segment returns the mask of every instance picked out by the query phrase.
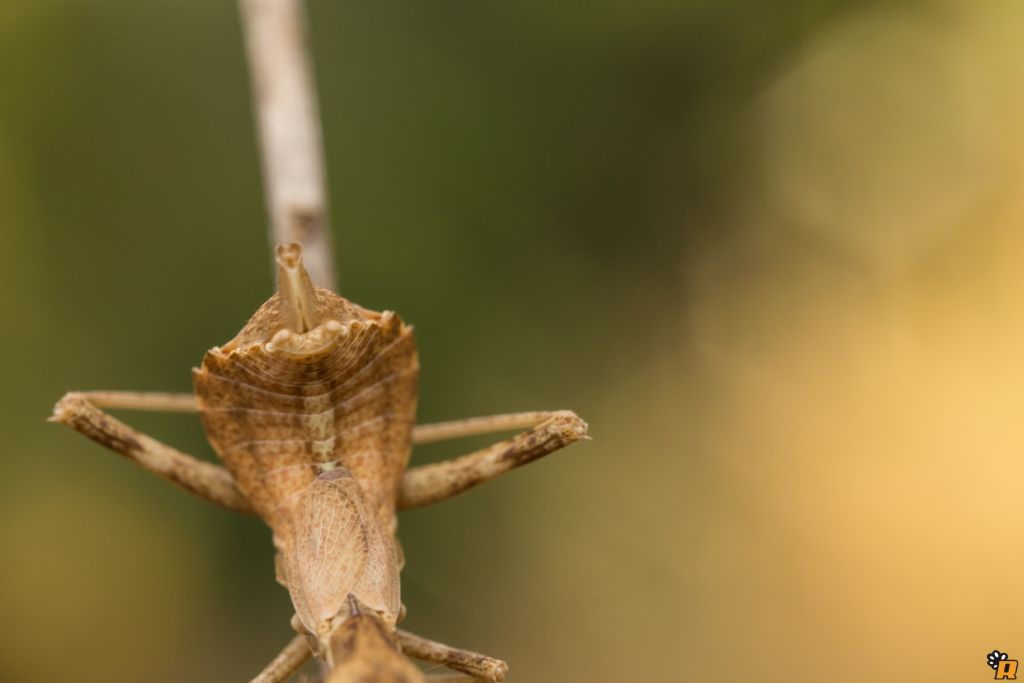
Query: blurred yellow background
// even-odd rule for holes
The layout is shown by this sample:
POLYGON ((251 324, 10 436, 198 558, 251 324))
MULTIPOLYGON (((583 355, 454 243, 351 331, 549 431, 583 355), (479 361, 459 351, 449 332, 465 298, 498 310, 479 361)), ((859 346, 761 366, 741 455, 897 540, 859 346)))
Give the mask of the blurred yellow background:
MULTIPOLYGON (((417 327, 422 367, 422 421, 541 408, 574 408, 591 423, 593 439, 446 503, 401 516, 409 630, 510 660, 513 681, 981 681, 992 677, 983 657, 994 648, 1024 659, 1024 154, 1024 7, 1019 2, 657 1, 618 3, 345 2, 312 0, 311 15, 342 294, 368 307, 394 309, 417 327)), ((208 347, 228 340, 273 288, 247 79, 235 5, 207 0, 43 0, 0 4, 0 215, 4 383, 0 472, 0 681, 241 681, 254 674, 290 636, 288 595, 274 583, 270 537, 259 522, 211 508, 44 418, 65 389, 190 390, 190 371, 208 347)), ((131 414, 128 421, 189 452, 211 457, 195 417, 131 414)), ((471 440, 417 451, 417 463, 459 454, 476 444, 471 440)))

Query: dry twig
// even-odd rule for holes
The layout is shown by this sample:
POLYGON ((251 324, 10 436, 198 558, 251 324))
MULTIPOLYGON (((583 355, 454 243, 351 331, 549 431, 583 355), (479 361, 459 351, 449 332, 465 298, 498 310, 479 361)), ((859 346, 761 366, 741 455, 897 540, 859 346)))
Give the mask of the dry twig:
POLYGON ((297 243, 302 244, 305 263, 314 285, 337 291, 330 236, 320 122, 315 87, 306 41, 306 15, 302 0, 239 0, 252 82, 253 102, 258 123, 266 198, 270 222, 270 244, 297 243))

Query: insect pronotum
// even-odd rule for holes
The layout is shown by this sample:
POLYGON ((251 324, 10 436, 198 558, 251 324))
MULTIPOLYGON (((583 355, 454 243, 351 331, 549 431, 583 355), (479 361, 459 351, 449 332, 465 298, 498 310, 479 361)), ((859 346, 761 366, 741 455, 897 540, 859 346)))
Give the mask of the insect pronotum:
POLYGON ((303 266, 298 244, 277 246, 278 288, 232 341, 208 351, 193 375, 195 394, 112 392, 71 392, 58 401, 52 417, 187 490, 226 508, 258 515, 272 528, 278 579, 289 591, 296 613, 291 622, 298 634, 254 680, 263 683, 284 681, 313 654, 325 662, 328 683, 415 683, 427 678, 406 656, 446 665, 478 680, 502 681, 509 667, 498 659, 436 643, 396 628, 405 611, 400 600, 399 575, 404 559, 396 535, 396 510, 438 502, 587 436, 587 425, 571 411, 552 411, 501 415, 414 427, 418 362, 412 330, 395 313, 369 311, 325 289, 314 289, 303 266), (193 458, 125 425, 101 408, 199 412, 209 440, 226 468, 193 458), (484 449, 440 463, 407 469, 412 444, 514 429, 528 430, 484 449))

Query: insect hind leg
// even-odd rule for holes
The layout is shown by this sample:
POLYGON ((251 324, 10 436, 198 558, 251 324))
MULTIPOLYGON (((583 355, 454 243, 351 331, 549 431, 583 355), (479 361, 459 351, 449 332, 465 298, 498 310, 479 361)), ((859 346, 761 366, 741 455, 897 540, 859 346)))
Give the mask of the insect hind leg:
POLYGON ((283 683, 302 667, 313 655, 306 635, 300 634, 294 637, 270 663, 255 677, 249 683, 283 683))
POLYGON ((425 661, 445 665, 450 668, 468 675, 479 681, 485 681, 489 683, 497 683, 504 680, 509 668, 506 662, 478 653, 453 647, 398 629, 397 631, 398 641, 404 654, 425 661))

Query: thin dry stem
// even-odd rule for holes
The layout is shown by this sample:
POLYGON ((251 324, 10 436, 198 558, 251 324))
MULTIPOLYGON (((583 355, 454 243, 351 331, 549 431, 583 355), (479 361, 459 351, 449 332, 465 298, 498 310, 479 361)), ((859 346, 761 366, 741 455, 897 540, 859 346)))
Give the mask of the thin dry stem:
POLYGON ((258 123, 266 198, 270 222, 271 245, 296 242, 302 245, 307 269, 315 285, 337 291, 330 235, 319 111, 306 38, 307 31, 305 9, 301 0, 239 0, 252 82, 253 102, 258 123))

